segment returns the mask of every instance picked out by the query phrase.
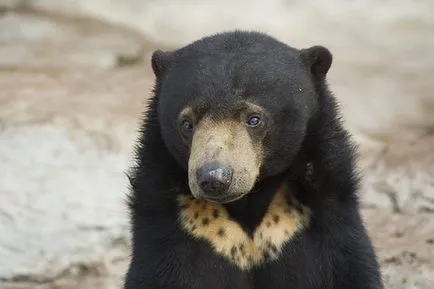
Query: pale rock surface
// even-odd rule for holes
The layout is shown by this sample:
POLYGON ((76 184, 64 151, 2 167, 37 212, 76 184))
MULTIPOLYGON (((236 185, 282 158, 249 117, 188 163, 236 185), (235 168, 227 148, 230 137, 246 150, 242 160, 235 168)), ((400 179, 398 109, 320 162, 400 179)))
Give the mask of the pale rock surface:
POLYGON ((336 57, 329 77, 332 88, 341 102, 345 119, 360 146, 360 168, 364 175, 361 197, 364 218, 378 253, 387 287, 394 289, 432 288, 434 281, 434 135, 434 57, 431 53, 434 49, 434 1, 394 1, 246 1, 173 1, 45 0, 9 1, 1 0, 0 6, 0 168, 0 288, 70 289, 77 288, 119 288, 129 257, 129 229, 125 199, 129 184, 125 175, 132 161, 133 145, 146 98, 150 95, 153 79, 149 64, 149 57, 153 49, 178 47, 209 33, 236 28, 248 28, 268 32, 297 47, 319 44, 328 46, 336 57), (118 67, 144 63, 144 67, 118 67))

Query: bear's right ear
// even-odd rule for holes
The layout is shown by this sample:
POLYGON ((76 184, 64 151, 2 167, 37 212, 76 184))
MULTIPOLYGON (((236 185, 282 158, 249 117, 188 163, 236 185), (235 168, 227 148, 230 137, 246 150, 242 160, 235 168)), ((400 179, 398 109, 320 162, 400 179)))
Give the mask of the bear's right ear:
POLYGON ((321 79, 325 77, 331 66, 333 57, 331 53, 328 49, 323 46, 317 45, 318 46, 313 46, 309 48, 303 49, 300 51, 302 60, 309 68, 311 72, 316 78, 321 79))
POLYGON ((157 50, 153 52, 151 59, 152 68, 154 73, 157 78, 159 78, 166 72, 170 62, 172 54, 171 52, 164 52, 161 50, 157 50))

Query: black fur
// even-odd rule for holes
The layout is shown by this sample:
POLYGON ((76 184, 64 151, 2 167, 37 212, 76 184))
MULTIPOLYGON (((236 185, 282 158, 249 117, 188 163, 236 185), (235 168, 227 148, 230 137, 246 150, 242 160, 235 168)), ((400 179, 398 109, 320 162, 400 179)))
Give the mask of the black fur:
POLYGON ((331 64, 332 56, 325 47, 297 50, 260 33, 232 32, 208 37, 174 52, 158 52, 153 59, 153 68, 157 76, 155 95, 150 102, 137 151, 137 164, 131 176, 132 193, 130 197, 133 243, 132 259, 125 283, 125 289, 169 288, 174 289, 275 289, 279 288, 304 289, 382 289, 376 257, 360 217, 357 198, 358 180, 355 170, 355 149, 342 125, 335 100, 327 87, 325 77, 331 64), (254 191, 236 202, 226 205, 230 215, 250 233, 260 221, 278 184, 286 181, 296 198, 312 211, 311 225, 287 244, 278 260, 247 271, 240 270, 223 258, 215 254, 207 242, 194 239, 182 231, 177 223, 177 195, 189 191, 186 167, 188 151, 179 139, 173 126, 174 116, 189 101, 199 102, 204 113, 218 112, 223 116, 231 107, 234 95, 239 93, 265 107, 273 125, 267 129, 266 146, 267 150, 266 161, 254 191), (313 170, 306 174, 307 163, 313 170))

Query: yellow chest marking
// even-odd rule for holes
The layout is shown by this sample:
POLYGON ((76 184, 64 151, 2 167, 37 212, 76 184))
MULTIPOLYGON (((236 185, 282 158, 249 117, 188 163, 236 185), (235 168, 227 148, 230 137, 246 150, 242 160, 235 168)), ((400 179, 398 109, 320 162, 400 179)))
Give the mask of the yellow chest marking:
POLYGON ((297 211, 294 207, 290 206, 285 198, 283 190, 287 188, 282 188, 277 192, 260 224, 256 229, 253 235, 253 238, 249 237, 239 224, 235 221, 231 219, 225 207, 219 204, 209 202, 202 200, 197 200, 190 196, 179 196, 178 201, 180 206, 179 219, 181 227, 188 233, 197 238, 207 240, 216 252, 223 256, 242 269, 249 269, 266 261, 278 259, 283 247, 297 232, 306 227, 309 221, 310 213, 308 209, 303 206, 301 211, 297 211))

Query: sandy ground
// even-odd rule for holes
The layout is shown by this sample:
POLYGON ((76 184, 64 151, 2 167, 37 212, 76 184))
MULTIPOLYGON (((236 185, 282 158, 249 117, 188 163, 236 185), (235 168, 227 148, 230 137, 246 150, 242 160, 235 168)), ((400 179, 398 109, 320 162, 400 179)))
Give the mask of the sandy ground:
MULTIPOLYGON (((174 44, 167 41, 156 42, 154 34, 146 37, 132 29, 87 18, 23 11, 7 12, 0 16, 0 201, 0 261, 0 279, 0 288, 68 289, 73 288, 119 288, 128 262, 129 246, 128 222, 124 200, 128 185, 124 173, 128 169, 143 103, 149 95, 153 79, 147 60, 152 50, 174 44), (26 24, 27 29, 16 29, 26 24)), ((364 219, 377 250, 387 288, 397 289, 432 288, 434 276, 434 120, 433 84, 429 73, 434 71, 434 60, 426 57, 425 50, 430 46, 425 42, 408 50, 382 52, 381 56, 395 58, 397 63, 374 61, 378 56, 367 58, 373 51, 357 51, 364 61, 349 62, 346 54, 339 56, 346 49, 335 44, 338 60, 331 78, 332 86, 343 104, 348 124, 361 146, 360 165, 365 175, 361 194, 364 219), (398 56, 411 56, 417 49, 420 53, 407 62, 398 56), (425 73, 415 74, 419 68, 425 73), (379 100, 372 95, 376 90, 379 100), (363 93, 371 95, 366 100, 363 93)), ((434 25, 422 28, 425 33, 434 31, 434 25)), ((196 36, 197 31, 192 28, 188 37, 196 36)))

